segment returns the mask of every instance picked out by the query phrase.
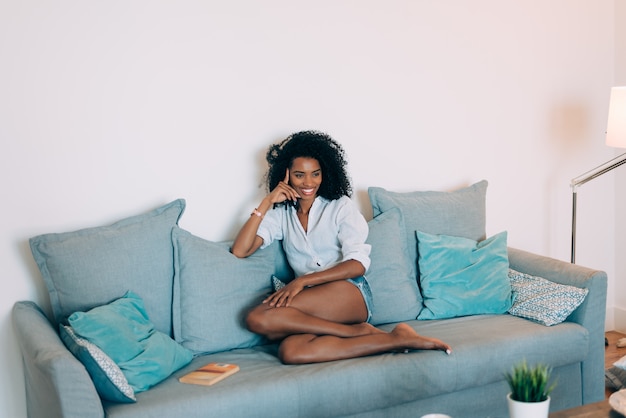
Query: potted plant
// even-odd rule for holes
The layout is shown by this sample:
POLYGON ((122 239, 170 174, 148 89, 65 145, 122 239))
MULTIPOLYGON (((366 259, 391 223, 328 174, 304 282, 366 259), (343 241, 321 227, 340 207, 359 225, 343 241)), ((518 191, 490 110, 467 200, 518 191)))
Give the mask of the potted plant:
POLYGON ((528 365, 525 360, 513 367, 512 371, 504 375, 511 391, 507 396, 510 418, 548 418, 550 399, 550 395, 556 384, 549 384, 552 368, 543 364, 538 364, 532 367, 528 365))

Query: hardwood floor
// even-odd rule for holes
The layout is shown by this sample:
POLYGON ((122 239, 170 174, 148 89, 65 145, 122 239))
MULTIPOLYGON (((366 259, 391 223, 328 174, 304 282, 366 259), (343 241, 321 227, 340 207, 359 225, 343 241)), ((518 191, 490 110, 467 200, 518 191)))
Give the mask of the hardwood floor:
MULTIPOLYGON (((613 366, 613 363, 625 356, 626 356, 626 347, 620 348, 616 346, 617 341, 622 338, 626 338, 626 334, 621 333, 614 331, 609 331, 604 334, 608 340, 609 345, 605 349, 605 369, 613 366)), ((605 387, 605 394, 607 398, 611 395, 612 391, 605 387)))

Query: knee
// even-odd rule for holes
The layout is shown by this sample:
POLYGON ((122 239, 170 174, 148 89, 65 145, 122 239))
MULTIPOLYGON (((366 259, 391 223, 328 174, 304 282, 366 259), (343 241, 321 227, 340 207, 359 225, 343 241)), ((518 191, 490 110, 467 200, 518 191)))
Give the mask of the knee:
POLYGON ((304 364, 313 362, 311 358, 303 349, 304 348, 300 342, 293 338, 289 337, 282 342, 279 347, 278 354, 280 361, 284 364, 304 364))
POLYGON ((246 317, 246 326, 248 330, 254 333, 265 335, 268 330, 266 317, 265 312, 258 309, 253 309, 246 317))
POLYGON ((297 351, 292 349, 288 343, 287 344, 283 341, 279 347, 278 356, 280 360, 283 364, 302 364, 303 362, 301 356, 297 352, 297 351))

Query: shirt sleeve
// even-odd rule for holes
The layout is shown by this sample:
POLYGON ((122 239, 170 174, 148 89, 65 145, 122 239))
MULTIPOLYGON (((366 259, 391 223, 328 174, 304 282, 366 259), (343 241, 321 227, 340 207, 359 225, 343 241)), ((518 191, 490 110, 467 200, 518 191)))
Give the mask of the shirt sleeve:
POLYGON ((283 239, 282 219, 281 215, 283 215, 284 210, 279 210, 279 208, 274 208, 267 212, 260 224, 256 234, 263 239, 263 243, 260 248, 262 249, 267 247, 274 241, 283 239))
POLYGON ((365 219, 358 209, 355 203, 350 200, 350 198, 345 197, 346 203, 341 207, 338 217, 338 225, 339 229, 338 236, 343 256, 342 261, 353 260, 359 261, 367 271, 370 265, 370 256, 371 246, 365 243, 368 235, 369 228, 365 219))

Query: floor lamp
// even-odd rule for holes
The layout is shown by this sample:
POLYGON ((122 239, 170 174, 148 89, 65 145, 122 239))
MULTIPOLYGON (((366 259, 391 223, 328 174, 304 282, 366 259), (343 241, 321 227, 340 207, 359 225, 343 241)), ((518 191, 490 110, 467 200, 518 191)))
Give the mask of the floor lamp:
MULTIPOLYGON (((613 87, 611 90, 606 137, 606 145, 619 148, 626 148, 626 86, 622 87, 613 87)), ((571 253, 571 263, 575 263, 576 237, 576 216, 577 188, 582 185, 626 163, 626 153, 617 157, 575 178, 571 180, 572 196, 572 230, 571 253)))

